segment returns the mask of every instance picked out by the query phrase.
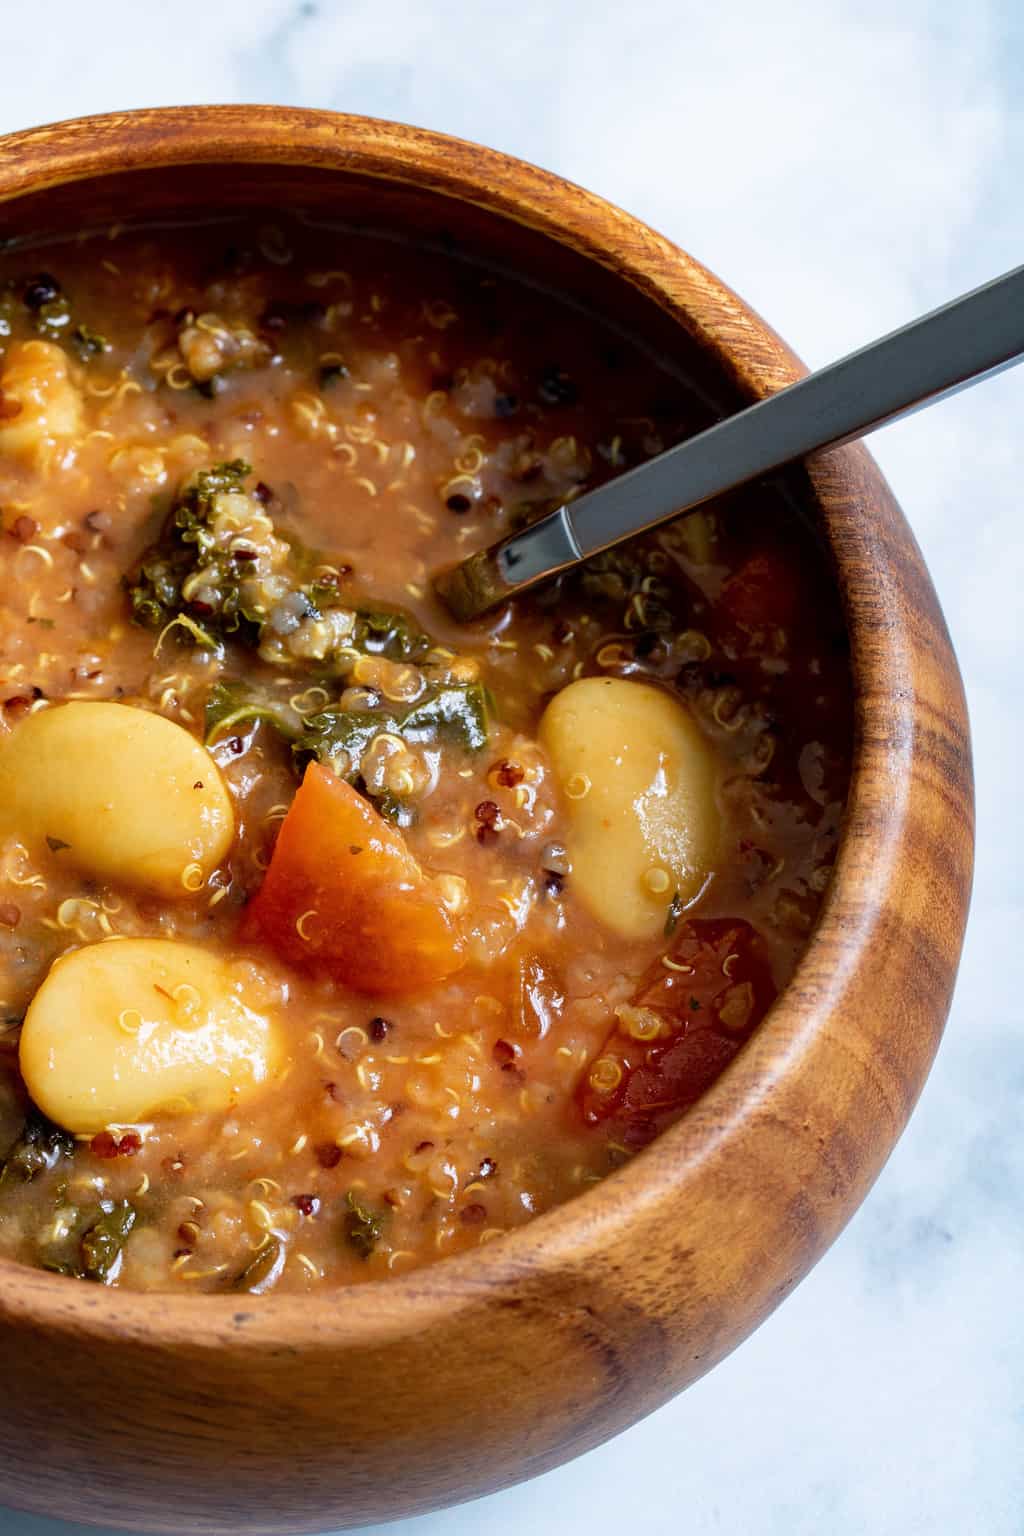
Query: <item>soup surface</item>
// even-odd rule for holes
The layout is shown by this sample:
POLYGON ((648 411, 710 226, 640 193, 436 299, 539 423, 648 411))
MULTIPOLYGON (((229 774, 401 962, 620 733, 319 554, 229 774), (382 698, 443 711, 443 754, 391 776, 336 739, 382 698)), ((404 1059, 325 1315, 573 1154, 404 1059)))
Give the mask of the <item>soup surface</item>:
POLYGON ((384 239, 257 220, 168 231, 105 233, 0 257, 0 1254, 65 1274, 144 1290, 290 1292, 383 1277, 493 1239, 600 1180, 686 1110, 737 1053, 792 972, 831 875, 848 775, 851 708, 844 629, 828 566, 809 528, 777 489, 762 486, 671 525, 469 628, 454 626, 431 593, 432 573, 707 424, 707 409, 684 379, 571 305, 465 262, 384 239))

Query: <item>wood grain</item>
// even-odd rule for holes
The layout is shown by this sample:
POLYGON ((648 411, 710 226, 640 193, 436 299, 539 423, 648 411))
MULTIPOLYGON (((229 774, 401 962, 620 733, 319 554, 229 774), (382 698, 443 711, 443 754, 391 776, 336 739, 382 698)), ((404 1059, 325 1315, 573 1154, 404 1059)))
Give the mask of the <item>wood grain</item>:
MULTIPOLYGON (((509 1485, 600 1443, 696 1379, 739 1343, 806 1274, 862 1200, 905 1125, 936 1049, 951 996, 970 892, 973 805, 966 709, 948 635, 917 546, 881 475, 859 447, 821 454, 792 478, 810 492, 834 554, 853 644, 858 738, 845 835, 825 910, 792 983, 738 1060, 681 1123, 599 1187, 494 1244, 420 1272, 310 1300, 152 1297, 110 1292, 0 1263, 1 1503, 98 1523, 189 1533, 310 1531, 412 1514, 509 1485)), ((231 107, 144 112, 61 124, 0 140, 0 236, 58 230, 107 219, 256 204, 306 206, 321 216, 381 222, 455 241, 570 291, 695 369, 711 399, 727 408, 785 386, 803 371, 774 333, 699 263, 623 212, 543 171, 477 147, 396 125, 313 112, 231 107)))

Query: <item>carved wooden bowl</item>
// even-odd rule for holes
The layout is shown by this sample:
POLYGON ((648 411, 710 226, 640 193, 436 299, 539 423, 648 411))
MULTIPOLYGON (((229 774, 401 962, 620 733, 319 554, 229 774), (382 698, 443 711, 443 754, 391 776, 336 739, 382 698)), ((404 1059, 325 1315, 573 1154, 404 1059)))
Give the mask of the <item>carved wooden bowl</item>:
MULTIPOLYGON (((603 1184, 498 1242, 409 1275, 314 1298, 169 1297, 122 1293, 0 1263, 0 1502, 84 1520, 172 1533, 305 1532, 412 1514, 482 1494, 557 1465, 628 1426, 704 1373, 753 1330, 805 1274, 860 1204, 906 1123, 937 1046, 951 995, 968 903, 972 852, 972 787, 966 713, 956 662, 928 575, 907 524, 868 455, 856 446, 823 454, 791 476, 818 516, 834 555, 853 646, 857 743, 844 840, 823 913, 793 980, 736 1062, 681 1122, 603 1184)), ((151 111, 72 122, 0 139, 0 231, 4 236, 247 205, 290 207, 447 239, 570 293, 687 364, 727 410, 791 383, 802 366, 768 326, 697 262, 635 219, 558 177, 474 145, 387 123, 311 112, 231 107, 151 111)))

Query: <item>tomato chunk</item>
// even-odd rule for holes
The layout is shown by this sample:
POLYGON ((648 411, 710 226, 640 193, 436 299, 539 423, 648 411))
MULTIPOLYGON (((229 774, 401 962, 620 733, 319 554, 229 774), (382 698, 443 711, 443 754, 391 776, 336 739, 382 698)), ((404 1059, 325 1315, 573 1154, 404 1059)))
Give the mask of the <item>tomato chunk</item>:
POLYGON ((648 972, 629 1005, 616 1010, 616 1023, 580 1081, 577 1098, 585 1120, 591 1124, 610 1123, 616 1135, 629 1147, 643 1146, 702 1095, 736 1054, 768 1010, 777 993, 762 939, 744 919, 693 919, 683 924, 669 951, 648 972))
POLYGON ((464 962, 462 942, 452 915, 400 836, 360 794, 321 765, 311 763, 283 824, 262 886, 246 910, 240 935, 244 940, 263 941, 295 967, 322 973, 345 985, 370 993, 411 993, 439 982, 459 969, 464 962))

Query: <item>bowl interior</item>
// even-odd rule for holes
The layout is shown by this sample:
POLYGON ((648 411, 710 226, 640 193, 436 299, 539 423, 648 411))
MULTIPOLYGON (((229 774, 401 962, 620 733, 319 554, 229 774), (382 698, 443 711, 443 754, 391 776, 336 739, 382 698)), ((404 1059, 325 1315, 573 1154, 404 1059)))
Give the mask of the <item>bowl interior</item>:
MULTIPOLYGON (((4 206, 4 237, 27 247, 79 231, 138 226, 148 229, 214 222, 244 214, 270 224, 284 211, 307 224, 429 247, 454 261, 482 265, 551 294, 556 302, 577 308, 584 326, 590 314, 642 347, 684 382, 706 425, 743 406, 766 388, 764 361, 778 362, 768 342, 762 361, 750 347, 733 349, 707 329, 686 303, 666 304, 664 290, 601 243, 589 226, 585 207, 576 221, 553 228, 537 212, 487 206, 446 185, 433 185, 420 166, 399 180, 391 163, 387 177, 347 168, 212 159, 212 163, 171 163, 159 168, 132 168, 130 155, 126 164, 26 192, 4 206)), ((769 477, 758 487, 766 519, 782 499, 828 544, 829 530, 805 467, 796 464, 769 477)), ((582 1205, 596 1204, 588 1192, 541 1218, 540 1229, 582 1214, 582 1205)), ((103 1294, 100 1306, 153 1306, 152 1298, 103 1294)), ((477 1254, 442 1260, 444 1269, 474 1267, 477 1254)), ((624 1174, 635 1180, 652 1154, 648 1148, 624 1174)), ((261 1309, 295 1308, 289 1298, 268 1297, 261 1309)), ((208 1295, 199 1304, 209 1311, 233 1305, 208 1295)), ((675 250, 647 231, 671 263, 675 250)), ((354 1298, 378 1287, 373 1282, 352 1291, 354 1298)), ((539 1223, 509 1235, 514 1244, 539 1223)), ((401 1275, 386 1282, 389 1291, 405 1284, 401 1275)), ((31 1276, 46 1286, 61 1285, 47 1276, 31 1276)), ((633 223, 622 215, 623 232, 628 236, 633 223)), ((422 1290, 435 1266, 416 1282, 422 1290)), ((483 172, 490 156, 479 149, 483 172)))

